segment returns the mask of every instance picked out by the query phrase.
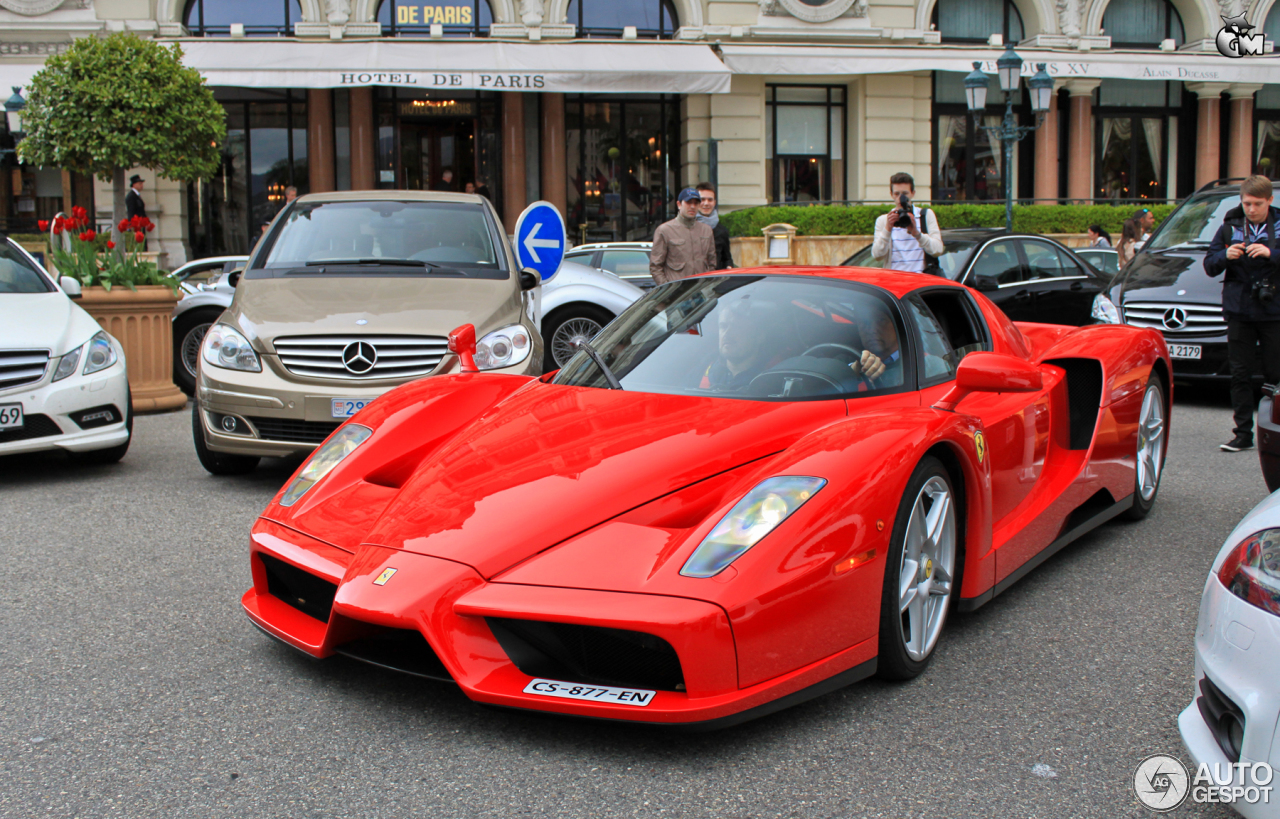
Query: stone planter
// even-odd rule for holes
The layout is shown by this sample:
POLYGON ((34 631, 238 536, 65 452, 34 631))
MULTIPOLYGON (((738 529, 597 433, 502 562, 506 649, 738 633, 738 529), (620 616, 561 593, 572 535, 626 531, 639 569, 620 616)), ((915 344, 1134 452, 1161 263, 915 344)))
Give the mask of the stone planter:
POLYGON ((187 398, 172 381, 173 363, 172 313, 178 298, 167 286, 138 286, 136 293, 123 286, 116 286, 109 292, 101 287, 85 287, 78 303, 110 334, 120 341, 125 351, 133 412, 138 413, 164 412, 184 408, 187 398))

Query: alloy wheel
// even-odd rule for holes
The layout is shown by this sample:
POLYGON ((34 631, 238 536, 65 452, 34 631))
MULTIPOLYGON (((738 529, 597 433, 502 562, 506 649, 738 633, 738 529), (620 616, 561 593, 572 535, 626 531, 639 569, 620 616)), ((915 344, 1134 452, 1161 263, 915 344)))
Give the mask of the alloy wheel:
POLYGON ((1150 501, 1158 488, 1164 455, 1165 441, 1165 417, 1163 396, 1158 384, 1148 387, 1144 397, 1139 419, 1137 451, 1137 486, 1143 500, 1150 501))
POLYGON ((940 634, 946 617, 955 568, 956 548, 956 515, 951 491, 943 479, 936 476, 926 482, 916 497, 906 530, 899 573, 899 607, 904 645, 909 658, 918 662, 928 657, 940 634))

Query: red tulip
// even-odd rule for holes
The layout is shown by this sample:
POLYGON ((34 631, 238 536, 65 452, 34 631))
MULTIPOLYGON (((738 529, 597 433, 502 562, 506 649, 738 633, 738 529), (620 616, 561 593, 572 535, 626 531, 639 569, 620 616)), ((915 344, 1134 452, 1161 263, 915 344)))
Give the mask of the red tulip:
POLYGON ((108 240, 106 244, 107 248, 110 249, 114 249, 116 246, 115 242, 111 240, 108 240))
POLYGON ((47 231, 49 228, 49 220, 38 220, 38 227, 41 232, 47 231))
POLYGON ((128 219, 123 219, 125 220, 121 220, 117 227, 120 232, 123 233, 129 230, 130 227, 128 219))
POLYGON ((97 235, 95 230, 90 229, 86 231, 83 235, 84 240, 90 242, 94 241, 97 235))
POLYGON ((141 231, 136 231, 134 237, 136 242, 141 243, 145 241, 145 234, 141 231))

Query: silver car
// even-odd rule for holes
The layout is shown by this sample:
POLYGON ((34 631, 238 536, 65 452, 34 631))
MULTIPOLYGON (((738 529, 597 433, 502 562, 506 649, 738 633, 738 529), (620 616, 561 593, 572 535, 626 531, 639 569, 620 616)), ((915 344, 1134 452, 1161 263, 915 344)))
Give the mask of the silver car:
POLYGON ((228 274, 237 269, 243 268, 248 256, 217 256, 191 261, 172 272, 170 276, 178 281, 183 295, 173 311, 173 379, 176 385, 189 395, 193 395, 201 342, 208 330, 233 299, 235 290, 228 274))

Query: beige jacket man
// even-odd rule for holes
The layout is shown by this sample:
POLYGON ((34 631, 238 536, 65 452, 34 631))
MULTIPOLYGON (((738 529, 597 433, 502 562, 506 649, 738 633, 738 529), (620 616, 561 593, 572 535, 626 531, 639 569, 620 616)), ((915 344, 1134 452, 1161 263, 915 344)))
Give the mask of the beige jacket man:
POLYGON ((717 258, 713 233, 709 226, 697 221, 696 216, 700 198, 698 192, 691 188, 685 188, 677 199, 679 213, 676 218, 660 225, 655 231, 650 254, 650 272, 656 283, 661 284, 717 269, 717 258))

